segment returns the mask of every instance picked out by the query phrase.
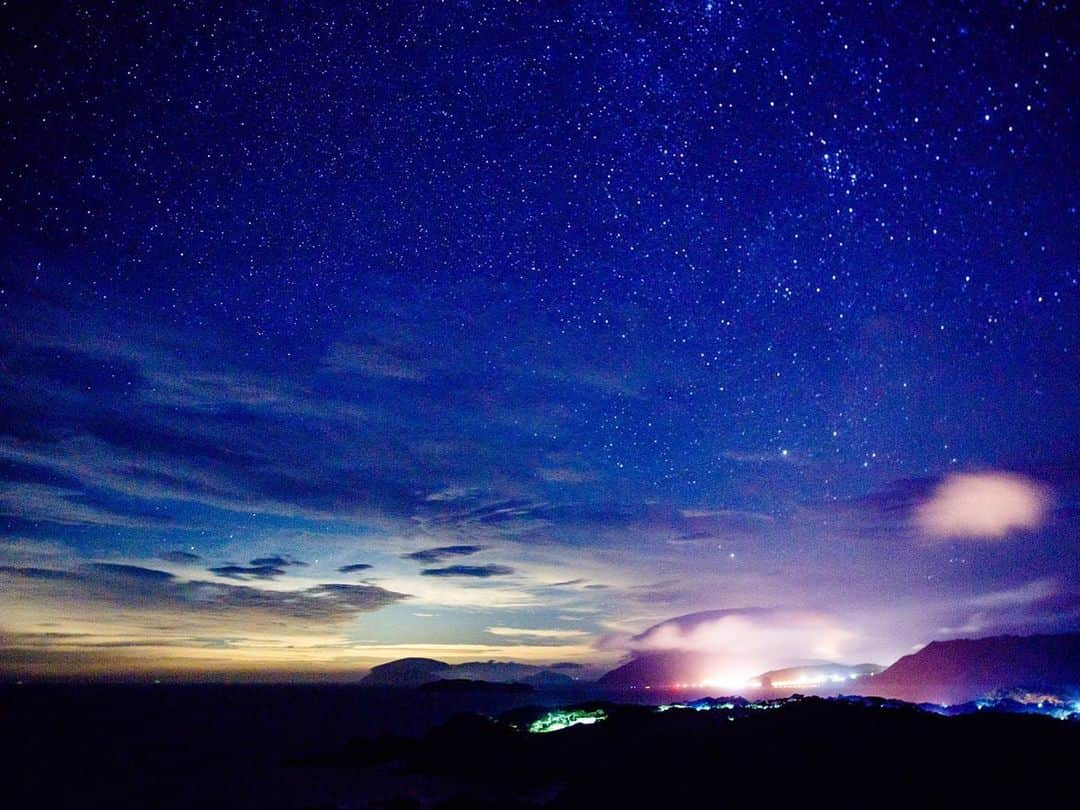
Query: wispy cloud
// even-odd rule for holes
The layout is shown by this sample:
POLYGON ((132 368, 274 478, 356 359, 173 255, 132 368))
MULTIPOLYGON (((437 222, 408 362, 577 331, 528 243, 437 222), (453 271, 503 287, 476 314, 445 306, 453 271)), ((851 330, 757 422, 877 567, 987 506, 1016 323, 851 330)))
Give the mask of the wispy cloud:
POLYGON ((478 566, 456 565, 439 568, 428 568, 421 571, 422 576, 435 577, 460 577, 485 578, 510 575, 514 573, 514 569, 509 566, 493 564, 478 566))
POLYGON ((473 555, 483 550, 487 547, 474 545, 450 545, 426 549, 406 554, 404 558, 426 563, 439 562, 452 557, 473 555))
POLYGON ((285 572, 283 568, 271 565, 264 565, 244 566, 232 564, 207 568, 209 572, 221 577, 238 580, 261 579, 272 579, 283 576, 285 572))
POLYGON ((497 636, 519 638, 558 639, 569 639, 585 637, 592 634, 584 630, 549 628, 523 628, 499 626, 491 626, 486 628, 486 632, 497 636))
POLYGON ((362 613, 377 610, 405 599, 406 595, 369 584, 355 585, 328 583, 296 590, 273 590, 201 580, 184 580, 166 571, 119 563, 92 563, 71 569, 12 566, 0 567, 0 575, 7 579, 6 594, 41 604, 52 604, 66 612, 88 608, 118 611, 113 620, 130 620, 141 615, 148 619, 146 626, 151 628, 162 620, 191 632, 228 626, 258 626, 259 622, 294 622, 297 628, 347 622, 362 613))
POLYGON ((374 567, 370 564, 362 563, 357 563, 353 564, 349 564, 338 567, 337 570, 340 573, 356 573, 368 570, 374 567))
POLYGON ((1071 630, 1080 618, 1080 598, 1064 590, 1060 582, 1053 578, 1044 578, 984 592, 943 607, 953 621, 938 629, 938 636, 944 638, 960 636, 1071 630))
POLYGON ((354 373, 366 376, 407 381, 420 381, 426 378, 425 373, 411 364, 401 356, 387 347, 371 344, 365 345, 359 344, 337 343, 331 349, 326 361, 327 368, 340 373, 354 373))
POLYGON ((172 550, 158 555, 158 558, 164 561, 182 564, 196 564, 202 562, 202 557, 197 554, 181 550, 172 550))
POLYGON ((1059 593, 1060 587, 1054 579, 1042 579, 1032 581, 1019 586, 980 594, 968 600, 969 606, 981 608, 998 608, 1028 605, 1050 598, 1059 593))
POLYGON ((275 555, 264 556, 252 559, 249 563, 252 566, 273 566, 282 568, 295 566, 306 567, 308 563, 296 559, 290 555, 274 554, 275 555))
POLYGON ((537 475, 544 480, 555 483, 566 483, 577 484, 589 482, 595 480, 595 475, 589 472, 573 468, 563 467, 551 467, 538 469, 537 475))
POLYGON ((43 521, 65 525, 108 526, 130 528, 153 528, 160 529, 175 526, 175 522, 167 516, 156 514, 144 505, 142 509, 124 509, 110 506, 80 490, 32 483, 0 483, 0 514, 28 521, 43 521))
MULTIPOLYGON (((374 305, 379 314, 329 348, 321 341, 290 357, 256 357, 221 335, 169 334, 168 328, 105 325, 91 312, 58 311, 51 336, 37 318, 6 344, 1 343, 0 509, 16 532, 35 536, 35 543, 0 540, 0 561, 8 566, 0 596, 5 627, 30 630, 44 621, 67 627, 85 616, 151 638, 171 637, 243 639, 301 647, 308 632, 335 655, 351 654, 343 631, 371 606, 384 604, 388 625, 398 618, 393 607, 407 592, 418 609, 444 617, 447 610, 487 611, 471 632, 490 625, 496 636, 575 619, 611 622, 628 639, 667 616, 716 605, 804 604, 809 614, 882 617, 891 601, 915 602, 902 634, 881 620, 882 634, 917 640, 927 628, 963 625, 972 615, 983 628, 1025 626, 1066 614, 1076 576, 1056 568, 1073 553, 1070 487, 1040 468, 1020 477, 1040 488, 1048 480, 1065 508, 1033 510, 1030 486, 1011 487, 1010 507, 973 508, 944 489, 949 479, 896 480, 888 473, 844 482, 828 468, 828 497, 765 437, 745 434, 743 448, 721 449, 739 432, 700 436, 701 472, 694 487, 643 452, 618 469, 611 463, 636 425, 651 419, 659 437, 673 424, 672 401, 650 399, 650 392, 674 390, 677 380, 656 363, 613 365, 607 348, 583 345, 581 357, 548 351, 543 340, 515 354, 493 355, 462 332, 449 339, 374 305), (1008 547, 973 543, 963 569, 946 544, 910 542, 1008 537, 1038 525, 1040 543, 1030 545, 1034 585, 1013 578, 1008 547), (583 423, 581 405, 618 401, 620 433, 610 433, 617 453, 597 452, 597 422, 583 423), (167 569, 171 577, 81 565, 99 558, 167 569), (338 591, 345 580, 364 584, 373 564, 381 587, 374 591, 338 591), (719 458, 728 460, 721 478, 704 474, 719 458), (882 491, 866 495, 860 488, 871 479, 882 491), (1046 595, 1050 576, 1060 579, 1058 592, 1046 595), (73 544, 42 545, 52 535, 73 544)), ((791 651, 812 646, 816 631, 792 617, 798 638, 779 638, 779 619, 745 613, 713 627, 738 641, 757 630, 791 651)), ((619 649, 675 640, 692 648, 713 630, 678 625, 619 649)), ((847 618, 823 625, 855 632, 847 618)))

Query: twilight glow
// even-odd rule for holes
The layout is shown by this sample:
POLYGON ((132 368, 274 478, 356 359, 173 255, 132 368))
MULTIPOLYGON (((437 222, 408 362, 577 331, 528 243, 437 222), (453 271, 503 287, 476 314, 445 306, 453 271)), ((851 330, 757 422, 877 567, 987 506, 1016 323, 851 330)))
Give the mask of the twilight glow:
POLYGON ((1080 624, 1077 381, 1078 293, 1076 53, 1066 9, 947 4, 887 16, 864 4, 593 3, 436 4, 422 13, 371 3, 201 13, 185 6, 133 16, 121 8, 15 19, 5 29, 0 205, 0 673, 14 678, 71 676, 349 678, 392 658, 577 664, 595 674, 634 655, 692 653, 707 664, 681 679, 734 691, 781 667, 797 685, 834 665, 885 664, 936 638, 1072 630, 1080 624))

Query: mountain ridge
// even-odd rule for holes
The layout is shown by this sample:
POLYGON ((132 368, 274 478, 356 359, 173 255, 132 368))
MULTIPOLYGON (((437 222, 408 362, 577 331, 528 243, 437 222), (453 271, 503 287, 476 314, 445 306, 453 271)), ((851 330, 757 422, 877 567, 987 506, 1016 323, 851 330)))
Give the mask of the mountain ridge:
MULTIPOLYGON (((1080 633, 1005 635, 932 641, 916 652, 901 657, 884 669, 872 664, 847 665, 827 662, 780 668, 763 673, 742 688, 747 690, 824 692, 869 695, 949 705, 960 703, 1011 690, 1080 692, 1080 633)), ((682 684, 706 684, 712 657, 704 653, 664 651, 640 654, 612 669, 594 681, 578 680, 558 670, 565 667, 493 661, 453 664, 429 658, 404 658, 378 665, 359 683, 365 686, 417 687, 443 680, 465 680, 498 684, 521 683, 545 690, 591 685, 603 690, 617 691, 640 688, 672 688, 682 684)))
POLYGON ((994 691, 1024 687, 1038 689, 1069 687, 1080 690, 1080 633, 1029 635, 1005 635, 933 641, 918 651, 902 657, 873 678, 860 679, 854 686, 855 690, 868 690, 876 695, 919 701, 949 704, 980 698, 994 691))
POLYGON ((543 666, 513 662, 481 661, 453 664, 429 658, 402 658, 372 667, 370 673, 359 682, 363 686, 381 686, 420 687, 442 681, 467 681, 479 684, 504 684, 519 683, 538 688, 564 688, 578 683, 576 679, 558 670, 565 665, 543 666))

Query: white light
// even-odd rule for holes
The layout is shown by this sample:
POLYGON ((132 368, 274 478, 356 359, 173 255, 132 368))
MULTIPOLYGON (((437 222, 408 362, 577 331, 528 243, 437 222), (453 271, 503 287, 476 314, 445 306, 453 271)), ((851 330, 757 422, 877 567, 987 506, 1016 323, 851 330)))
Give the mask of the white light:
POLYGON ((735 691, 743 689, 759 689, 762 685, 760 680, 756 678, 749 678, 737 676, 722 676, 718 677, 711 677, 704 680, 696 685, 700 688, 712 688, 735 691))

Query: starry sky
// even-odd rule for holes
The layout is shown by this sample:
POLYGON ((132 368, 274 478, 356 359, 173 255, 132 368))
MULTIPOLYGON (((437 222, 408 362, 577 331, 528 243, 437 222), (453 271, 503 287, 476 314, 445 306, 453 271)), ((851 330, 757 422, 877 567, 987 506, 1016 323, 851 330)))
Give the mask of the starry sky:
POLYGON ((1077 193, 1077 19, 1069 3, 536 2, 4 5, 0 14, 0 669, 11 675, 244 672, 329 678, 405 655, 610 665, 641 650, 722 651, 734 672, 818 660, 888 662, 930 639, 1080 628, 1077 193))

